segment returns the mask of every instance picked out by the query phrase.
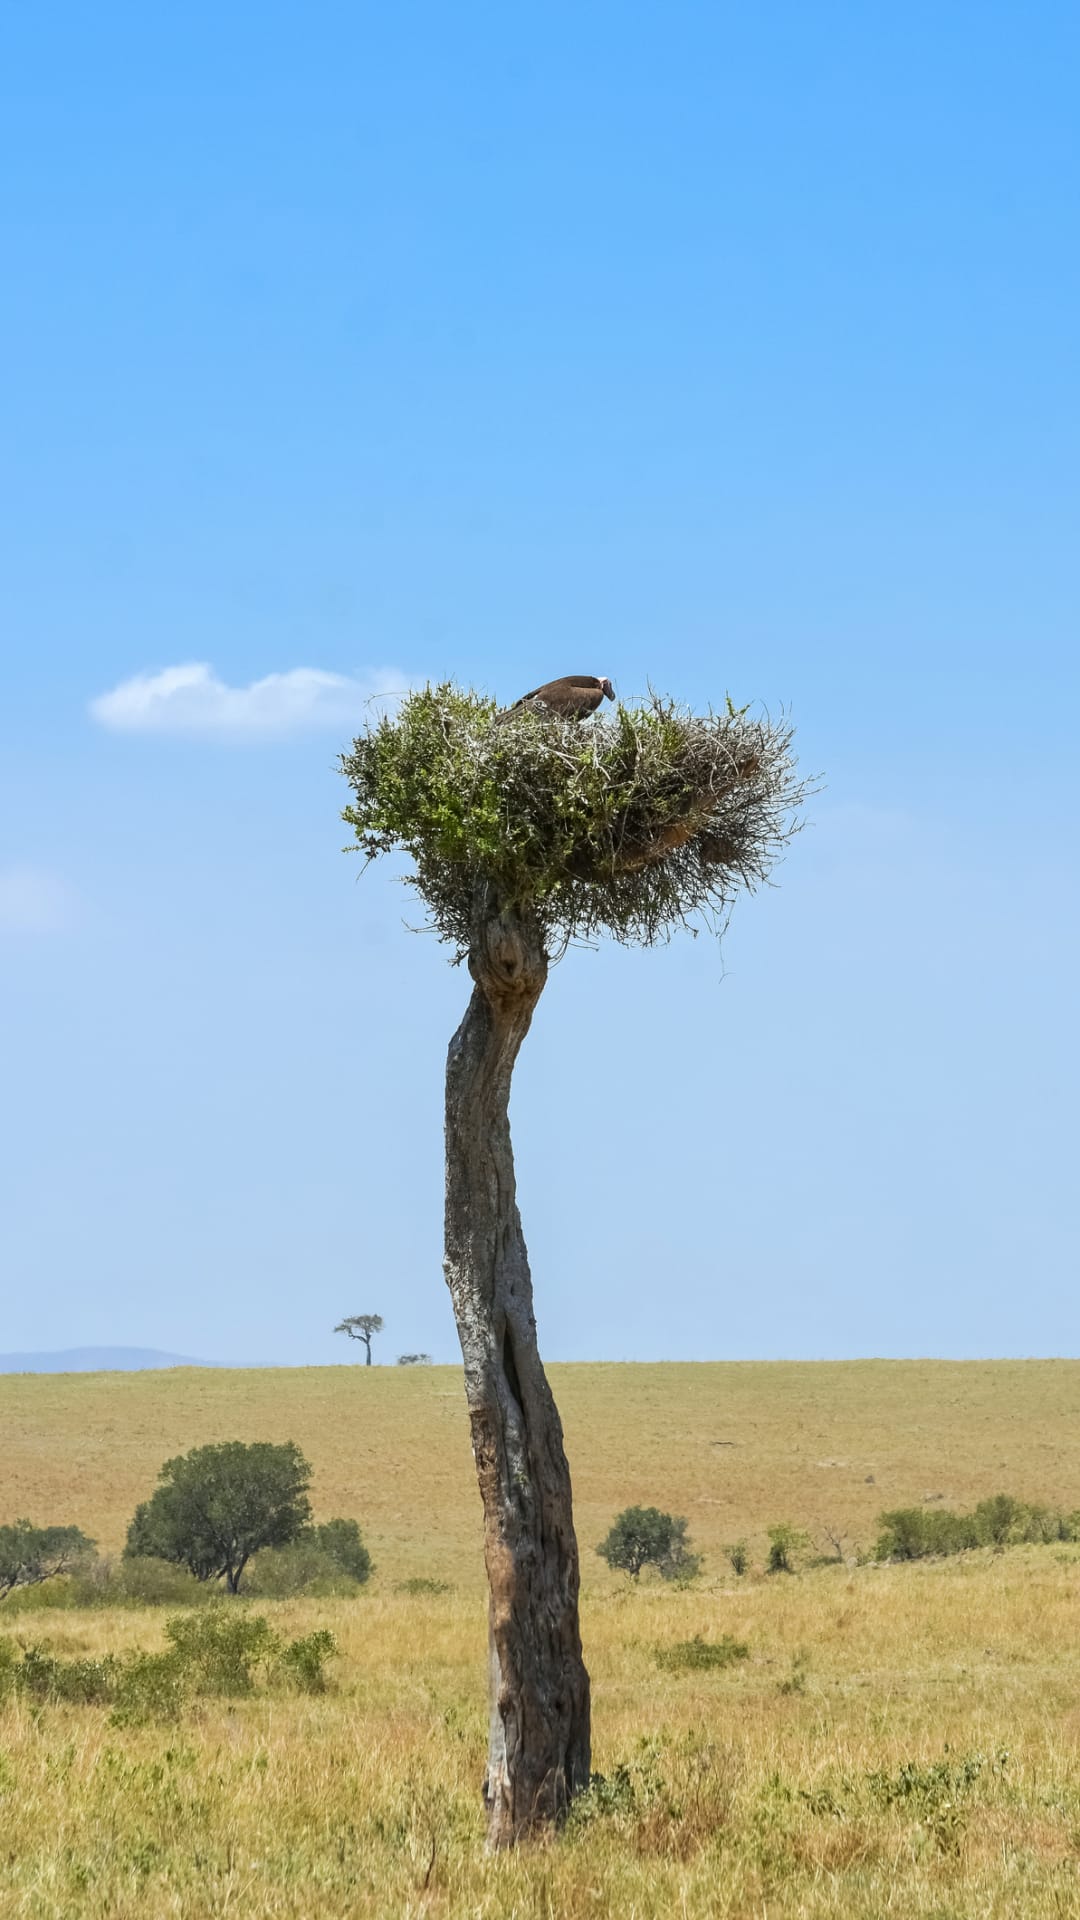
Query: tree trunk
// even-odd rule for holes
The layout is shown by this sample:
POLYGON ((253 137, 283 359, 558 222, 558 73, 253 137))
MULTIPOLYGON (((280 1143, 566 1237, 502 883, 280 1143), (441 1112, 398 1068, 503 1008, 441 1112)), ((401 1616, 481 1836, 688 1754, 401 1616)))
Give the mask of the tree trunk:
POLYGON ((370 1367, 372 1364, 371 1342, 369 1337, 366 1343, 366 1360, 365 1364, 370 1367))
POLYGON ((490 1593, 490 1737, 484 1792, 492 1847, 512 1844, 529 1832, 560 1821, 573 1795, 588 1783, 590 1762, 589 1679, 582 1660, 578 1615, 579 1567, 561 1422, 538 1353, 528 1260, 516 1200, 508 1108, 513 1066, 547 976, 547 960, 539 928, 520 912, 491 910, 481 921, 468 959, 475 990, 448 1054, 446 1112, 446 1272, 463 1354, 473 1448, 483 1506, 485 1557, 490 1593))

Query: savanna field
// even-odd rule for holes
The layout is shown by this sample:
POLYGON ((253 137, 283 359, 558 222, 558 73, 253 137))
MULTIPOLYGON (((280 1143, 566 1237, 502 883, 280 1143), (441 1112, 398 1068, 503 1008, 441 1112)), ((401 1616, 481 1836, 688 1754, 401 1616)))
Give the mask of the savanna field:
MULTIPOLYGON (((0 1915, 61 1918, 422 1916, 475 1920, 737 1916, 963 1916, 1080 1914, 1080 1548, 1072 1543, 988 1549, 904 1565, 854 1564, 874 1544, 881 1510, 924 1503, 964 1509, 999 1491, 1073 1510, 1080 1508, 1080 1361, 553 1366, 574 1478, 583 1568, 583 1634, 593 1687, 595 1785, 557 1842, 495 1858, 485 1854, 479 1790, 486 1745, 486 1634, 479 1512, 458 1370, 367 1368, 0 1377, 0 1521, 74 1522, 117 1555, 136 1503, 149 1495, 165 1458, 217 1439, 295 1440, 312 1463, 315 1518, 357 1517, 377 1571, 356 1597, 235 1601, 287 1638, 329 1628, 338 1644, 323 1694, 265 1687, 244 1698, 198 1696, 175 1718, 120 1725, 103 1705, 40 1704, 14 1692, 0 1705, 0 1915), (686 1589, 611 1573, 593 1551, 620 1509, 640 1502, 684 1515, 704 1572, 686 1589), (656 1655, 696 1636, 744 1642, 747 1655, 720 1669, 671 1668, 656 1655), (768 1527, 786 1521, 812 1536, 795 1575, 764 1575, 768 1527), (751 1570, 736 1578, 724 1549, 744 1538, 751 1570)), ((57 1607, 43 1589, 0 1604, 0 1636, 69 1659, 164 1646, 166 1607, 57 1607)))

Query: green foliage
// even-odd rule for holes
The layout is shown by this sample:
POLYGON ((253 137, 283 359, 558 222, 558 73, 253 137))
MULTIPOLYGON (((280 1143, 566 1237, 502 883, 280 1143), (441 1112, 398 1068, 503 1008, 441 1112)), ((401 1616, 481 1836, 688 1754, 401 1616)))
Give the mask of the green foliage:
POLYGON ((698 1634, 688 1640, 657 1647, 654 1652, 657 1665, 666 1670, 677 1671, 726 1668, 749 1657, 749 1645, 725 1633, 718 1641, 708 1641, 698 1634))
POLYGON ((878 1560, 909 1561, 928 1557, 950 1555, 980 1547, 1069 1541, 1080 1538, 1080 1516, 999 1494, 981 1501, 970 1513, 957 1513, 940 1506, 899 1508, 881 1513, 878 1522, 880 1531, 874 1552, 878 1560))
POLYGON ((26 1518, 0 1527, 0 1599, 16 1588, 36 1585, 71 1572, 87 1563, 94 1553, 94 1543, 75 1526, 34 1527, 26 1518))
POLYGON ((174 1616, 166 1622, 167 1651, 153 1653, 137 1650, 95 1658, 66 1659, 35 1643, 21 1652, 11 1639, 0 1639, 0 1701, 16 1692, 39 1704, 111 1705, 113 1724, 128 1726, 178 1718, 188 1693, 235 1696, 252 1693, 258 1676, 313 1694, 326 1691, 325 1662, 338 1651, 334 1635, 324 1628, 284 1644, 265 1618, 220 1601, 197 1612, 174 1616))
POLYGON ((334 1635, 326 1629, 317 1629, 307 1636, 293 1640, 282 1649, 279 1661, 280 1670, 290 1676, 302 1691, 312 1694, 326 1692, 325 1661, 337 1653, 337 1645, 334 1635))
POLYGON ((625 1510, 617 1517, 608 1535, 596 1548, 597 1553, 614 1569, 625 1571, 636 1581, 645 1566, 653 1566, 665 1580, 690 1580, 699 1572, 701 1558, 690 1551, 686 1537, 687 1521, 653 1508, 634 1507, 625 1510))
POLYGON ((148 1556, 184 1565, 200 1580, 225 1578, 230 1591, 236 1592, 250 1556, 261 1549, 287 1546, 309 1526, 311 1513, 307 1493, 311 1469, 294 1443, 233 1441, 199 1448, 166 1462, 159 1475, 160 1484, 150 1500, 139 1505, 128 1532, 126 1555, 136 1558, 148 1556))
POLYGON ((747 1573, 749 1566, 749 1550, 745 1541, 740 1540, 734 1543, 726 1549, 727 1558, 735 1574, 740 1577, 747 1573))
POLYGON ((796 1570, 796 1557, 808 1546, 808 1534, 787 1523, 782 1523, 769 1528, 767 1532, 770 1544, 766 1568, 768 1574, 791 1573, 796 1570))
POLYGON ((350 1595, 369 1579, 374 1570, 371 1557, 362 1540, 356 1520, 336 1519, 307 1529, 289 1546, 261 1551, 252 1562, 245 1585, 248 1592, 261 1597, 285 1598, 304 1592, 325 1595, 350 1595))
POLYGON ((25 1648, 17 1676, 19 1690, 34 1700, 42 1703, 91 1704, 111 1700, 114 1696, 120 1671, 120 1660, 114 1655, 92 1658, 65 1660, 36 1644, 25 1648))
POLYGON ((167 1621, 164 1633, 198 1690, 217 1694, 240 1695, 253 1691, 257 1668, 267 1670, 280 1651, 280 1642, 265 1618, 219 1603, 192 1613, 174 1616, 167 1621))
POLYGON ((358 1523, 355 1519, 335 1518, 317 1525, 315 1531, 320 1549, 332 1563, 361 1585, 369 1579, 374 1570, 369 1550, 363 1544, 358 1523))
POLYGON ((136 1726, 154 1722, 174 1721, 178 1719, 186 1698, 189 1677, 180 1654, 174 1649, 167 1652, 135 1652, 125 1659, 120 1669, 111 1723, 120 1726, 136 1726))
POLYGON ((724 915, 736 890, 763 880, 791 828, 790 817, 801 796, 794 779, 789 732, 735 710, 698 718, 661 699, 585 725, 527 711, 500 725, 493 702, 446 684, 410 695, 394 719, 386 718, 355 741, 341 765, 354 797, 343 813, 368 859, 398 849, 412 857, 416 886, 441 936, 465 952, 473 937, 478 912, 497 906, 529 909, 554 936, 587 938, 605 932, 626 943, 652 944, 695 915, 724 915))
POLYGON ((395 1591, 413 1596, 432 1595, 444 1595, 453 1591, 452 1584, 436 1578, 424 1576, 413 1576, 395 1584, 395 1591))

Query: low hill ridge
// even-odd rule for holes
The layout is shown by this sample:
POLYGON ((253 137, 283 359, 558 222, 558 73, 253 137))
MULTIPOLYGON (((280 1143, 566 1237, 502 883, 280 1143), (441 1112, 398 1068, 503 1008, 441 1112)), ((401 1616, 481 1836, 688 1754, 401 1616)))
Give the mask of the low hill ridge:
POLYGON ((222 1364, 156 1350, 136 1347, 110 1346, 106 1347, 79 1347, 51 1352, 0 1354, 0 1373, 59 1373, 93 1371, 137 1371, 181 1366, 214 1367, 222 1364))

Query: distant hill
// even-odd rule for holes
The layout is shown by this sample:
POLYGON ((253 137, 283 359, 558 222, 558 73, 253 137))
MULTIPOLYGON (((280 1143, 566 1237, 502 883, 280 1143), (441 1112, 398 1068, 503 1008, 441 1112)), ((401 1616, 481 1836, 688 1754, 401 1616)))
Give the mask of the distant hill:
POLYGON ((61 1373, 91 1371, 136 1371, 184 1366, 203 1367, 218 1366, 222 1364, 150 1349, 119 1347, 84 1347, 53 1352, 0 1354, 0 1373, 61 1373))

